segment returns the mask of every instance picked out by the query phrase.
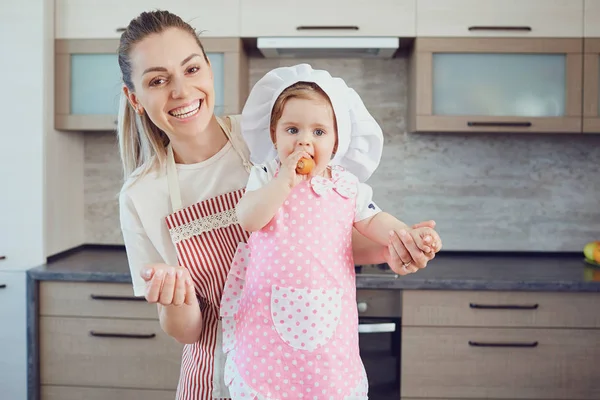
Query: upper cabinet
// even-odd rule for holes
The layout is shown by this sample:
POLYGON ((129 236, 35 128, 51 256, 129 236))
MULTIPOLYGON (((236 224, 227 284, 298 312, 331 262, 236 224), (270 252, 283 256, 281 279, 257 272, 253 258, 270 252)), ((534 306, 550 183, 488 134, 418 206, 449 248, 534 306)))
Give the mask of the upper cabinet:
POLYGON ((239 37, 239 6, 240 0, 178 0, 174 1, 164 0, 55 0, 55 39, 72 39, 119 38, 123 30, 131 20, 145 10, 163 9, 177 14, 201 33, 203 37, 239 37))
POLYGON ((479 132, 483 131, 542 132, 582 132, 582 72, 583 66, 582 39, 470 38, 417 38, 411 59, 409 132, 479 132))
POLYGON ((587 133, 600 133, 600 38, 586 38, 584 42, 584 92, 583 105, 583 131, 587 133))
POLYGON ((300 2, 289 0, 274 1, 270 0, 254 0, 250 1, 241 1, 241 37, 277 36, 387 36, 410 37, 415 36, 415 18, 416 0, 379 0, 372 2, 357 0, 307 0, 300 2))
MULTIPOLYGON (((118 40, 114 39, 66 39, 55 41, 55 80, 56 84, 55 97, 55 129, 60 130, 93 131, 106 131, 116 129, 119 103, 122 90, 121 75, 117 59, 118 40)), ((203 38, 202 42, 213 70, 216 99, 215 110, 216 115, 240 113, 248 91, 248 72, 247 59, 240 39, 232 38, 203 38)))
MULTIPOLYGON (((552 37, 581 37, 583 33, 583 16, 584 0, 425 0, 417 0, 417 36, 426 37, 483 37, 487 36, 552 37)), ((599 19, 595 18, 594 29, 600 30, 599 19)), ((599 3, 599 0, 591 0, 592 3, 599 3)), ((598 5, 592 6, 600 9, 598 5)))
POLYGON ((594 38, 600 38, 600 0, 585 0, 584 21, 584 36, 594 38))

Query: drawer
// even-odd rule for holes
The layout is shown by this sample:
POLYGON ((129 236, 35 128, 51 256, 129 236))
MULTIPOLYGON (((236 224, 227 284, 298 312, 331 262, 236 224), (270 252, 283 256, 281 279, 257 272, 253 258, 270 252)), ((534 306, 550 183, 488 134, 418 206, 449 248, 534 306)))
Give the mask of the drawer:
POLYGON ((47 316, 71 316, 94 317, 130 318, 141 319, 158 319, 157 306, 146 302, 143 297, 134 297, 131 284, 107 283, 67 282, 41 282, 39 295, 40 315, 47 316))
POLYGON ((40 317, 40 384, 52 385, 155 389, 168 390, 176 390, 179 376, 182 346, 161 330, 158 321, 56 317, 40 317))
POLYGON ((503 36, 534 37, 581 37, 583 33, 583 0, 422 0, 417 0, 417 36, 442 37, 462 37, 503 36))
POLYGON ((597 364, 600 357, 600 330, 535 329, 433 328, 408 327, 402 329, 402 388, 402 397, 437 398, 546 399, 600 399, 600 382, 597 364), (506 347, 490 347, 494 345, 506 347))
POLYGON ((47 386, 45 385, 41 387, 41 400, 103 400, 107 399, 114 400, 173 400, 176 396, 176 391, 151 390, 133 389, 100 388, 82 387, 54 386, 47 386))
POLYGON ((356 296, 359 317, 401 317, 402 301, 402 291, 398 290, 364 290, 358 289, 356 296))
POLYGON ((541 327, 564 328, 600 328, 600 294, 596 293, 503 292, 473 291, 405 291, 403 295, 403 326, 443 326, 502 327, 541 327))

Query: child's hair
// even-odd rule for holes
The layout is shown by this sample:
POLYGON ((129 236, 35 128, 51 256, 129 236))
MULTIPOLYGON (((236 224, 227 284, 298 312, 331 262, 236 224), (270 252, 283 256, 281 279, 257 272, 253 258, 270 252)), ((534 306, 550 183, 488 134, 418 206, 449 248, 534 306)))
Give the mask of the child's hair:
MULTIPOLYGON (((166 159, 166 147, 169 141, 165 133, 160 130, 150 119, 146 113, 138 117, 125 96, 121 93, 121 98, 118 119, 117 134, 125 181, 129 178, 133 171, 140 167, 144 167, 143 173, 158 165, 163 165, 166 159)), ((136 91, 131 77, 132 69, 130 55, 134 46, 147 37, 154 34, 160 34, 168 29, 175 28, 179 29, 193 37, 200 48, 207 63, 208 58, 197 34, 193 27, 184 21, 178 16, 167 11, 158 10, 142 13, 131 21, 121 36, 118 51, 118 60, 122 75, 123 82, 131 92, 136 91)))
MULTIPOLYGON (((276 142, 275 134, 275 130, 277 123, 282 116, 285 105, 289 99, 295 98, 309 100, 317 100, 317 101, 325 99, 333 111, 333 107, 328 95, 314 82, 306 82, 300 81, 286 88, 278 97, 275 102, 271 113, 270 124, 270 135, 272 143, 276 142)), ((337 123, 335 113, 333 113, 334 126, 337 134, 337 123)), ((336 137, 336 142, 333 151, 333 155, 337 150, 337 135, 336 137)))

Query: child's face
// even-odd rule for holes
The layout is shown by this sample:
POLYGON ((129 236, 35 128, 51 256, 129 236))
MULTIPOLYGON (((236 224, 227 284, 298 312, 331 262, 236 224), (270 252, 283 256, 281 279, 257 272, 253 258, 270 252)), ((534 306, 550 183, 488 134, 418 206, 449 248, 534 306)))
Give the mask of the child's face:
POLYGON ((314 159, 315 167, 311 175, 319 175, 323 173, 331 159, 337 139, 337 133, 335 129, 334 114, 332 107, 326 99, 319 97, 319 100, 315 99, 290 98, 285 104, 282 114, 275 128, 275 138, 278 155, 280 160, 284 160, 291 154, 299 150, 306 152, 314 159))

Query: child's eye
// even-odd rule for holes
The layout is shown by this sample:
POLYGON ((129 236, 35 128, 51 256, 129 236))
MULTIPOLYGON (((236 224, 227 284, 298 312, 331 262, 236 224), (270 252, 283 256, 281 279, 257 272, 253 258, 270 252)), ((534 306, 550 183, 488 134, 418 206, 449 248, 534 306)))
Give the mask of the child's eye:
POLYGON ((296 134, 298 133, 298 129, 295 127, 290 127, 289 129, 288 127, 286 131, 291 134, 296 134))
POLYGON ((321 129, 318 129, 314 131, 314 134, 317 136, 321 136, 325 134, 325 131, 321 129))

